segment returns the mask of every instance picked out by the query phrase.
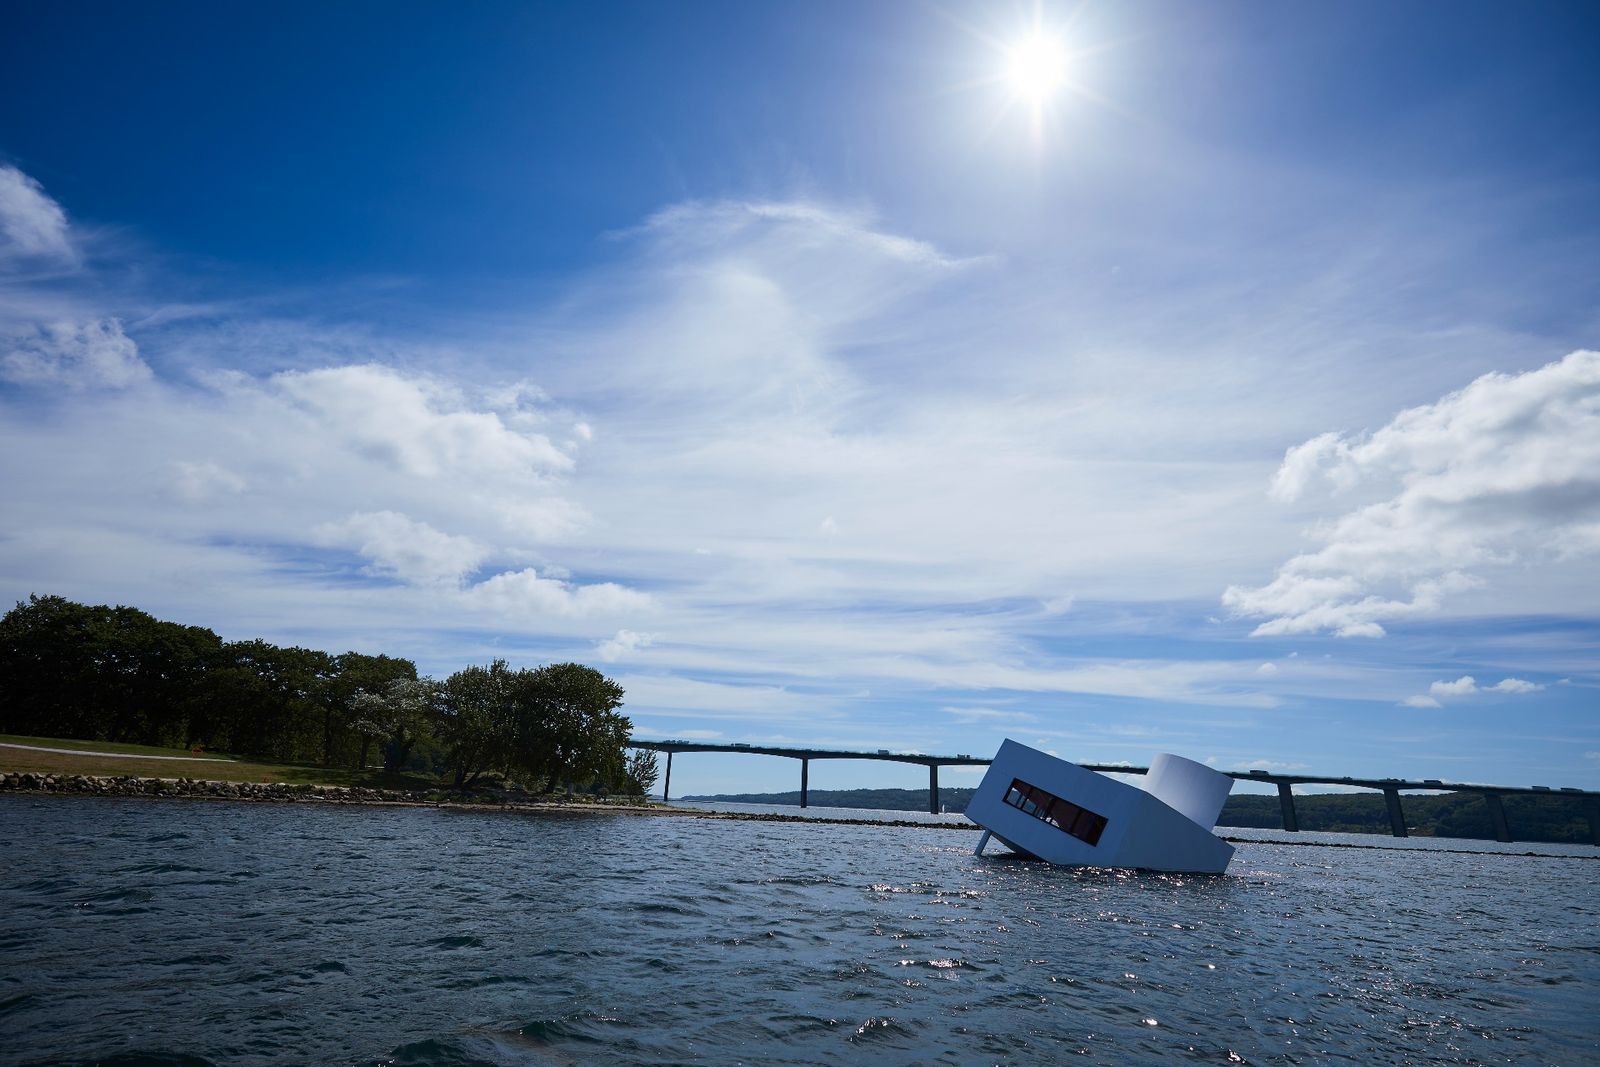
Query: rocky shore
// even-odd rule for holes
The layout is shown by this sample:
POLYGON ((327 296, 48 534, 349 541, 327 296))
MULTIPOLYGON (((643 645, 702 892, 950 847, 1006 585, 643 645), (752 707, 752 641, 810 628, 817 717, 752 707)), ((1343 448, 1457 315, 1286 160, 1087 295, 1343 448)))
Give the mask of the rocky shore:
POLYGON ((425 792, 306 784, 233 782, 195 779, 12 772, 0 774, 0 792, 17 792, 127 797, 189 798, 252 801, 439 806, 468 805, 472 806, 623 810, 646 810, 647 801, 565 797, 535 798, 524 794, 499 796, 483 794, 462 795, 440 791, 425 792))
POLYGON ((584 795, 476 794, 464 795, 441 790, 426 792, 301 784, 232 782, 177 778, 11 772, 0 774, 0 794, 11 793, 122 797, 182 798, 249 802, 316 803, 351 805, 423 806, 457 810, 556 813, 632 814, 749 821, 916 828, 977 829, 965 824, 933 824, 894 819, 866 820, 772 813, 739 813, 677 808, 637 798, 600 798, 584 795))

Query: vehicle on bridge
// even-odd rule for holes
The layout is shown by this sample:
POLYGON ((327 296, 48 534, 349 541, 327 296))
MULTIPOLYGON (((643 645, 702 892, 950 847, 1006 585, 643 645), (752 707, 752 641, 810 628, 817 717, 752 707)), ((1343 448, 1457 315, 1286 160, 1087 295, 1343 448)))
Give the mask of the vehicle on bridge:
POLYGON ((981 855, 992 835, 1018 855, 1070 866, 1121 867, 1185 873, 1223 873, 1235 849, 1212 832, 1234 779, 1200 763, 1170 754, 1158 754, 1145 776, 1143 789, 1006 739, 966 808, 967 817, 985 829, 975 852, 981 855))

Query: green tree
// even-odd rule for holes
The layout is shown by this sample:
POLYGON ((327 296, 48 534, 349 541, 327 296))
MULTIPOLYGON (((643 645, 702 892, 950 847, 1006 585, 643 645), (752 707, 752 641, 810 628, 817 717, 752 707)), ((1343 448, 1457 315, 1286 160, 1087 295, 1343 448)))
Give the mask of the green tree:
POLYGON ((353 725, 358 732, 384 741, 384 768, 392 773, 403 768, 416 744, 426 736, 430 727, 438 718, 442 692, 441 684, 430 678, 411 679, 394 678, 378 691, 363 690, 355 695, 354 708, 357 717, 353 725))
POLYGON ((471 786, 485 773, 495 769, 502 769, 512 740, 515 708, 513 703, 517 672, 511 671, 504 660, 496 659, 486 667, 470 666, 450 676, 444 683, 442 699, 437 703, 434 736, 445 748, 455 787, 459 789, 471 786))
POLYGON ((636 749, 629 753, 621 785, 621 791, 632 796, 648 796, 659 778, 660 771, 658 757, 656 751, 645 749, 636 749))
POLYGON ((223 647, 219 665, 208 675, 204 700, 213 731, 231 751, 280 760, 316 760, 321 750, 323 718, 334 668, 333 657, 319 650, 277 646, 262 640, 231 642, 223 647))
POLYGON ((533 784, 542 779, 548 792, 564 782, 599 780, 609 783, 620 782, 624 768, 623 748, 631 731, 631 722, 615 712, 622 705, 623 688, 594 669, 577 663, 560 663, 517 672, 513 688, 514 718, 511 731, 511 763, 533 784))
POLYGON ((365 768, 371 745, 386 741, 389 733, 381 728, 362 730, 356 728, 356 723, 365 719, 356 705, 356 695, 363 692, 382 693, 391 682, 398 680, 416 680, 416 667, 410 660, 384 655, 369 655, 350 651, 335 658, 335 674, 329 681, 328 698, 324 705, 322 759, 324 766, 347 762, 357 769, 365 768))
POLYGON ((182 743, 191 733, 192 696, 202 676, 216 660, 222 642, 210 630, 161 621, 135 608, 81 605, 56 596, 33 596, 0 618, 0 728, 8 732, 154 743, 182 743))

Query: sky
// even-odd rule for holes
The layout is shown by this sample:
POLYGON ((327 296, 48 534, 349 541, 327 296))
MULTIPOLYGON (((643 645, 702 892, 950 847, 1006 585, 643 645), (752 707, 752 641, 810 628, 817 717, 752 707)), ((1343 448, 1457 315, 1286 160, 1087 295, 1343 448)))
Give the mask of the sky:
MULTIPOLYGON (((145 5, 12 0, 0 46, 0 595, 126 604, 236 638, 406 656, 440 678, 471 663, 585 661, 622 683, 636 736, 956 754, 992 752, 1006 736, 1084 762, 1143 764, 1163 750, 1233 769, 1600 788, 1600 123, 1600 15, 1591 4, 805 2, 145 5)), ((796 788, 789 760, 688 754, 674 761, 675 794, 796 788)), ((869 761, 814 765, 812 788, 925 785, 924 770, 869 761)))

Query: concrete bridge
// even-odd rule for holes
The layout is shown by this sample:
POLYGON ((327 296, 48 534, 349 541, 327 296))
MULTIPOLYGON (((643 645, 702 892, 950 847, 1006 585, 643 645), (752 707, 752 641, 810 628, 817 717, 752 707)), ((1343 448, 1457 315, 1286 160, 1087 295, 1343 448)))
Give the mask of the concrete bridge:
MULTIPOLYGON (((1258 770, 1226 772, 1236 780, 1276 785, 1284 830, 1299 832, 1293 792, 1293 785, 1331 785, 1364 788, 1383 792, 1393 836, 1408 837, 1400 793, 1410 791, 1477 793, 1484 798, 1498 842, 1513 841, 1502 800, 1509 795, 1561 796, 1582 798, 1593 844, 1600 845, 1600 792, 1569 788, 1499 786, 1425 779, 1362 778, 1304 774, 1276 774, 1258 770)), ((874 760, 927 766, 929 773, 929 813, 940 812, 938 771, 941 766, 987 766, 992 760, 963 754, 949 756, 879 750, 872 752, 728 743, 723 744, 675 739, 659 740, 630 740, 627 746, 667 753, 662 799, 669 800, 673 754, 681 752, 716 752, 775 756, 800 760, 800 807, 807 807, 809 764, 814 759, 874 760)), ((1147 773, 1146 767, 1084 763, 1083 767, 1094 771, 1134 774, 1147 773)))

